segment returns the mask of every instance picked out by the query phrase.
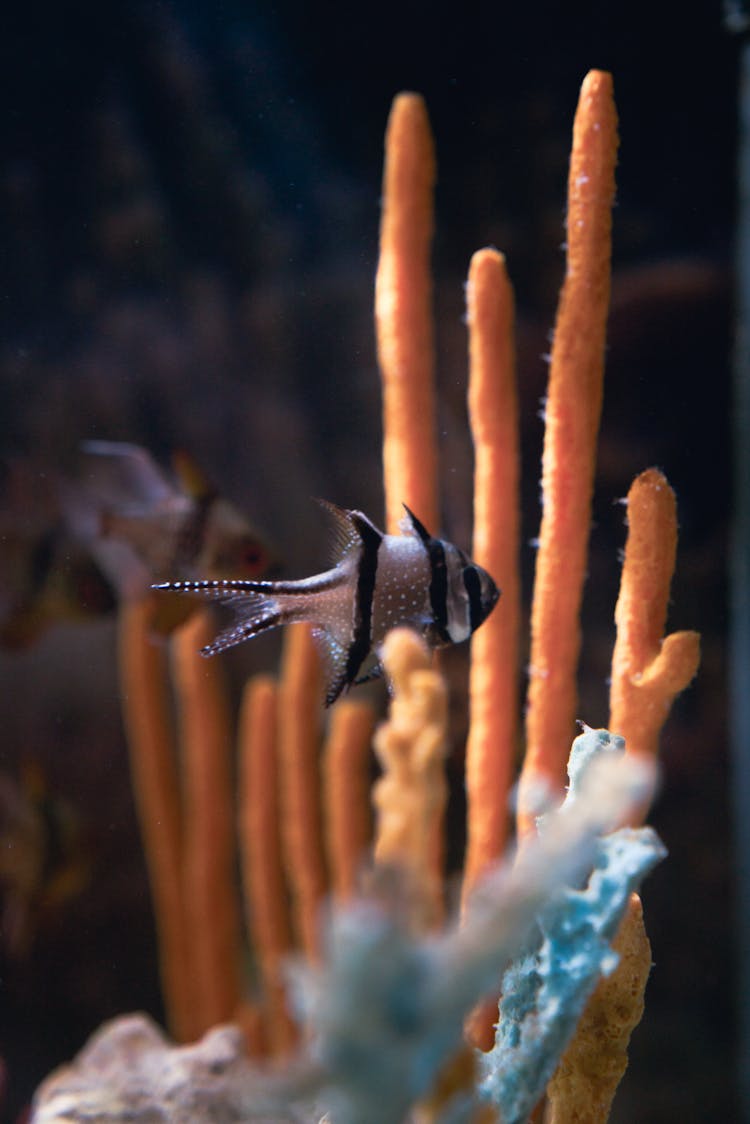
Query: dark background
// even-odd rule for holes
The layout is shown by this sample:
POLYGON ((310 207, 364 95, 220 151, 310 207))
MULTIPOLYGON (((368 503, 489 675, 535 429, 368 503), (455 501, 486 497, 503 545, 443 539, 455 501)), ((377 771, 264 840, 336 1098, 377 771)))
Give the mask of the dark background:
MULTIPOLYGON (((606 680, 623 532, 619 499, 636 473, 654 463, 665 471, 678 496, 682 538, 669 628, 698 628, 704 637, 702 674, 676 707, 664 737, 664 783, 652 817, 671 854, 645 887, 646 916, 656 965, 614 1119, 649 1123, 735 1119, 725 676, 725 563, 731 504, 729 472, 729 355, 738 43, 723 29, 720 5, 649 3, 321 6, 288 3, 15 5, 4 21, 0 50, 0 454, 49 468, 73 465, 81 438, 134 440, 164 459, 176 446, 189 448, 224 491, 272 534, 294 576, 321 562, 322 534, 313 494, 381 516, 379 395, 371 322, 383 137, 391 97, 402 88, 424 93, 435 133, 439 173, 434 261, 445 533, 463 544, 470 535, 470 450, 466 433, 463 285, 471 252, 489 243, 504 250, 516 289, 524 464, 524 535, 536 534, 541 426, 537 414, 561 270, 566 166, 578 87, 591 66, 612 70, 621 127, 612 311, 581 674, 581 716, 595 726, 606 721, 606 680)), ((74 805, 91 839, 93 874, 85 893, 36 937, 21 960, 0 950, 0 1052, 9 1073, 5 1112, 13 1120, 47 1070, 72 1055, 104 1017, 141 1007, 160 1015, 152 929, 119 720, 112 623, 52 629, 28 652, 0 654, 0 769, 13 776, 24 754, 41 761, 52 789, 74 805)), ((227 661, 236 676, 268 661, 269 647, 227 661)), ((523 558, 525 589, 530 589, 534 552, 523 558)))

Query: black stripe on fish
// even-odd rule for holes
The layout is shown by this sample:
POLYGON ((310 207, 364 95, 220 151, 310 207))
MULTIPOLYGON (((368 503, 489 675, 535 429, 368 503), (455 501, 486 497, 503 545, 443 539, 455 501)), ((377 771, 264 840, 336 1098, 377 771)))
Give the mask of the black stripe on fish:
POLYGON ((415 532, 423 544, 428 555, 431 571, 429 594, 434 626, 439 638, 446 643, 453 642, 448 630, 448 579, 445 552, 442 541, 433 537, 409 508, 403 504, 415 532))
POLYGON ((481 585, 478 573, 474 566, 469 565, 463 569, 463 582, 468 597, 469 607, 469 621, 471 633, 475 631, 483 621, 486 615, 483 609, 481 585))
POLYGON ((352 638, 347 655, 345 671, 334 698, 340 693, 344 686, 353 683, 358 671, 370 651, 372 634, 372 612, 378 561, 378 553, 383 536, 371 522, 358 512, 350 512, 350 518, 361 539, 361 555, 359 559, 353 621, 352 638))
POLYGON ((192 499, 192 508, 180 529, 177 536, 172 563, 175 569, 184 569, 195 564, 202 550, 211 511, 219 495, 214 491, 208 491, 192 499))
POLYGON ((430 602, 435 627, 440 637, 447 643, 452 642, 448 629, 448 577, 444 546, 440 540, 432 538, 428 550, 431 572, 429 591, 430 602))

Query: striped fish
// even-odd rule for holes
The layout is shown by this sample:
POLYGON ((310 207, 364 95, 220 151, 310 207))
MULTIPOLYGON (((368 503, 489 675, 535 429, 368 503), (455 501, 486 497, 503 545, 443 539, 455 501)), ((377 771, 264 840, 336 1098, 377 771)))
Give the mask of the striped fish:
POLYGON ((408 507, 401 525, 404 535, 384 535, 361 511, 345 509, 320 501, 333 518, 337 561, 331 570, 297 581, 206 580, 169 582, 155 585, 153 589, 191 594, 226 604, 236 613, 235 623, 225 629, 201 653, 209 657, 267 630, 291 622, 311 622, 323 657, 326 680, 326 706, 352 685, 380 674, 377 650, 390 629, 403 625, 415 628, 432 648, 464 642, 491 612, 501 594, 491 576, 452 543, 433 537, 408 507), (362 669, 372 654, 377 662, 363 677, 362 669))

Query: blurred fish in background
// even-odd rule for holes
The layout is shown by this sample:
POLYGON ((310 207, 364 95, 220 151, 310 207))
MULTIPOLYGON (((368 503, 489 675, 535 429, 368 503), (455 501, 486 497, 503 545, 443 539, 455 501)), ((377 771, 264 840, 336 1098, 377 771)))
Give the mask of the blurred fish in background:
MULTIPOLYGON (((172 458, 174 477, 161 469, 145 448, 127 443, 92 441, 83 445, 85 469, 77 478, 23 461, 5 464, 0 499, 0 645, 10 649, 26 648, 57 622, 89 620, 113 612, 119 600, 143 596, 152 584, 178 575, 185 581, 203 574, 219 579, 259 579, 278 571, 277 555, 240 509, 222 497, 188 453, 176 451, 172 458)), ((166 634, 185 620, 196 607, 176 596, 159 601, 154 620, 154 630, 166 634)))
MULTIPOLYGON (((88 466, 82 480, 64 485, 65 505, 72 532, 87 545, 94 560, 125 600, 145 595, 151 585, 177 574, 187 580, 204 574, 217 579, 257 579, 278 571, 278 558, 259 531, 235 505, 223 498, 191 457, 182 450, 172 454, 173 478, 163 471, 145 448, 128 443, 90 440, 81 446, 88 466)), ((154 626, 157 631, 169 632, 196 610, 178 597, 169 597, 155 611, 154 626)))
POLYGON ((32 758, 21 760, 18 778, 8 772, 0 772, 0 946, 7 957, 15 961, 29 956, 39 931, 54 923, 72 901, 81 894, 89 882, 92 863, 81 818, 72 803, 52 788, 39 762, 32 758))
POLYGON ((56 622, 87 620, 112 612, 116 604, 115 588, 87 549, 72 536, 60 504, 59 477, 25 460, 3 463, 0 490, 0 645, 9 649, 25 649, 56 622))

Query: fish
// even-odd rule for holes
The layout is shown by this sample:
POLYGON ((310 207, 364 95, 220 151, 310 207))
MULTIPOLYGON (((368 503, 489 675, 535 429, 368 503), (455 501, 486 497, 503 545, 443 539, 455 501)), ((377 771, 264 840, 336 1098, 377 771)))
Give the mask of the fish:
POLYGON ((23 649, 34 643, 48 628, 65 621, 88 621, 113 612, 116 604, 115 590, 92 556, 69 532, 61 509, 59 493, 60 474, 33 461, 20 459, 0 461, 0 648, 23 649))
POLYGON ((200 651, 210 657, 265 631, 293 622, 310 622, 321 653, 326 684, 325 702, 328 707, 350 686, 382 674, 378 650, 388 631, 397 626, 412 626, 433 649, 463 642, 484 622, 501 595, 491 575, 454 544, 432 536, 406 504, 399 535, 384 534, 359 510, 341 508, 327 501, 319 501, 332 518, 334 530, 334 566, 309 578, 287 581, 219 580, 170 581, 153 585, 156 591, 188 594, 227 605, 234 613, 236 622, 220 631, 215 640, 200 651), (375 661, 369 671, 363 671, 371 655, 375 661))
MULTIPOLYGON (((143 596, 153 583, 175 575, 185 579, 196 577, 257 579, 279 572, 279 559, 262 534, 251 523, 242 511, 220 494, 189 455, 180 449, 172 455, 174 478, 162 469, 144 447, 125 442, 93 440, 82 443, 82 450, 87 459, 87 479, 67 489, 67 511, 80 540, 87 542, 93 557, 118 590, 121 599, 130 600, 143 596)), ((167 633, 184 621, 193 609, 180 598, 162 602, 152 623, 156 632, 167 633)))
POLYGON ((50 627, 65 622, 89 621, 113 613, 116 605, 115 591, 105 575, 93 560, 68 541, 59 528, 54 528, 29 545, 24 576, 0 622, 0 647, 12 650, 27 649, 50 627))
POLYGON ((22 959, 28 955, 39 932, 51 923, 83 893, 89 883, 93 864, 87 833, 76 809, 66 798, 52 788, 39 762, 29 757, 22 759, 19 778, 0 770, 0 946, 5 954, 14 959, 22 959))

